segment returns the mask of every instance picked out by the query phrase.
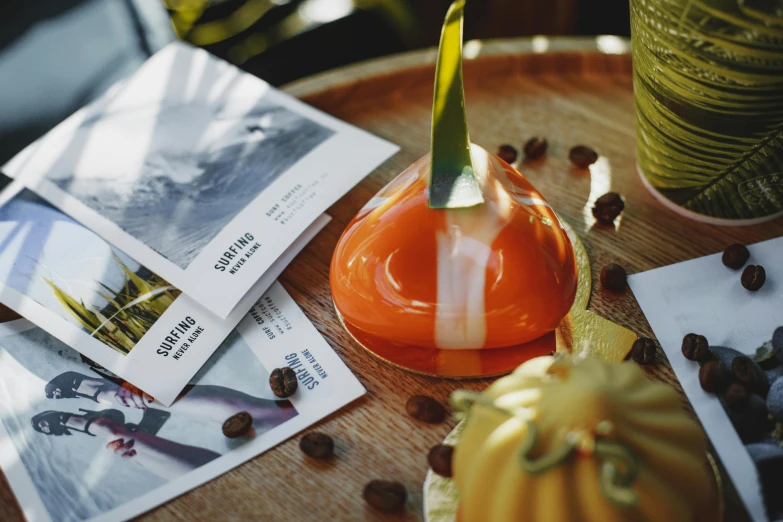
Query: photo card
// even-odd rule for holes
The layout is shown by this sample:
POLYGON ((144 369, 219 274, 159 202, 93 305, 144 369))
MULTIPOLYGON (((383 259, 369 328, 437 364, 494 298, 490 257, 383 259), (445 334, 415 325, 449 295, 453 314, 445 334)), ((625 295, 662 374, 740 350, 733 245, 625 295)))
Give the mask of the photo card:
POLYGON ((108 241, 221 318, 226 318, 244 295, 290 245, 324 211, 397 150, 396 146, 317 110, 277 90, 265 82, 197 48, 176 41, 155 54, 132 77, 120 83, 61 123, 10 161, 2 169, 5 174, 21 181, 31 190, 108 241))
POLYGON ((172 405, 166 407, 140 391, 86 363, 80 354, 25 319, 0 325, 0 415, 0 464, 25 516, 32 521, 113 521, 130 519, 207 482, 266 451, 364 394, 365 390, 279 283, 275 283, 196 375, 172 405), (275 397, 268 384, 272 368, 295 365, 299 384, 297 392, 286 400, 275 397), (245 410, 252 416, 252 436, 229 439, 222 433, 222 424, 228 417, 245 410))
POLYGON ((113 374, 133 384, 166 405, 170 405, 183 388, 296 255, 330 219, 320 216, 284 253, 240 300, 240 306, 225 319, 220 319, 169 282, 118 248, 53 207, 16 181, 3 190, 0 200, 0 301, 113 374))
POLYGON ((779 494, 783 479, 783 379, 783 287, 783 237, 747 246, 751 255, 746 265, 760 265, 766 269, 766 282, 756 291, 747 290, 741 283, 742 269, 735 270, 723 265, 721 252, 630 276, 628 282, 663 349, 679 381, 753 521, 764 522, 783 519, 783 497, 779 494), (740 385, 745 393, 731 395, 728 390, 712 394, 703 389, 699 375, 700 364, 684 357, 682 348, 684 336, 691 333, 705 336, 712 358, 718 361, 728 381, 740 385), (746 357, 744 368, 753 370, 755 385, 739 383, 734 367, 734 359, 746 357))

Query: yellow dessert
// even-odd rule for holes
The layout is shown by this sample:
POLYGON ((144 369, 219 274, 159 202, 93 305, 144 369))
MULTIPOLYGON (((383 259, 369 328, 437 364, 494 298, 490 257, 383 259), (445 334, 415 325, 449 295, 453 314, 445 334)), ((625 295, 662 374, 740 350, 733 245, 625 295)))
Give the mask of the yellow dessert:
POLYGON ((706 441, 701 427, 683 411, 678 394, 668 386, 651 380, 632 362, 609 364, 593 358, 580 359, 539 357, 525 363, 508 376, 497 381, 482 393, 459 390, 452 395, 453 406, 467 413, 465 428, 454 454, 453 469, 459 496, 459 521, 464 522, 637 522, 696 522, 715 505, 711 474, 706 461, 706 441))

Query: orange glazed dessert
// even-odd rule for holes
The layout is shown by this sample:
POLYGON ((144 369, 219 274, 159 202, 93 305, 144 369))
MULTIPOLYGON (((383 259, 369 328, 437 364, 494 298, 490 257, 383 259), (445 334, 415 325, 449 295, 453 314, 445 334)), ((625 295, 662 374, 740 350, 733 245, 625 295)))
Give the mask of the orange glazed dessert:
POLYGON ((371 199, 347 227, 337 245, 331 265, 330 284, 336 309, 348 326, 380 339, 410 346, 435 349, 475 349, 512 347, 531 341, 554 330, 573 305, 577 287, 577 266, 573 247, 559 219, 538 191, 513 167, 469 141, 462 80, 462 33, 464 0, 456 0, 448 11, 442 34, 435 77, 431 153, 417 161, 371 199))
POLYGON ((476 145, 470 148, 475 172, 485 203, 470 208, 432 209, 428 207, 429 155, 416 162, 372 198, 350 223, 338 243, 331 265, 331 289, 336 308, 346 322, 372 335, 413 346, 442 349, 466 349, 507 347, 526 343, 554 330, 571 307, 576 293, 577 270, 573 247, 559 219, 538 191, 514 168, 476 145))

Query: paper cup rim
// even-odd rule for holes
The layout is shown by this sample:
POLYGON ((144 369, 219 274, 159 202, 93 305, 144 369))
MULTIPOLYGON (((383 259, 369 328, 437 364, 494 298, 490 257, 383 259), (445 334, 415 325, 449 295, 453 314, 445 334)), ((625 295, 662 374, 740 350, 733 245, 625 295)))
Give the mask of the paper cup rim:
POLYGON ((638 174, 647 190, 663 205, 674 212, 687 218, 700 222, 712 225, 733 227, 759 225, 774 220, 783 216, 783 211, 778 212, 767 216, 757 218, 745 219, 733 219, 717 218, 703 215, 684 208, 678 205, 667 198, 651 185, 638 163, 636 163, 636 169, 638 174))

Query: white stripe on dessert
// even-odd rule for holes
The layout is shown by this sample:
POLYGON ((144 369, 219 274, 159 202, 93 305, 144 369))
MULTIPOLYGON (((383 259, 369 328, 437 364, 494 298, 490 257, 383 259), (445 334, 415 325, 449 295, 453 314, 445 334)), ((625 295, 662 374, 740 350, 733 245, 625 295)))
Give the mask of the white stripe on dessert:
POLYGON ((486 339, 485 283, 487 266, 492 254, 492 244, 509 221, 514 209, 510 195, 490 171, 498 172, 503 167, 482 149, 472 146, 471 153, 475 172, 481 186, 485 201, 483 205, 470 209, 444 210, 445 229, 437 232, 437 301, 435 323, 435 345, 442 349, 475 349, 483 347, 486 339))

